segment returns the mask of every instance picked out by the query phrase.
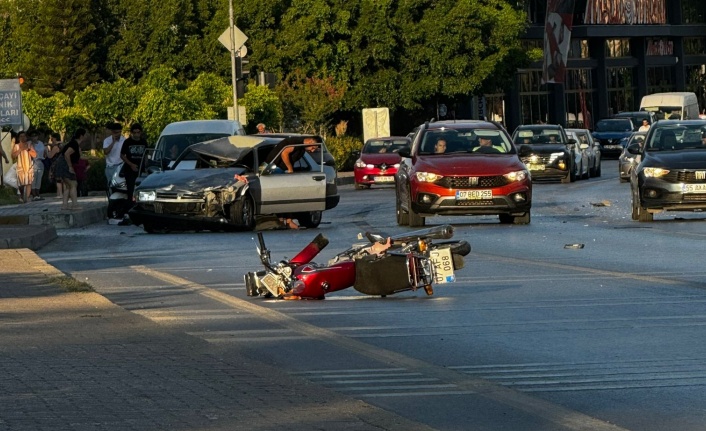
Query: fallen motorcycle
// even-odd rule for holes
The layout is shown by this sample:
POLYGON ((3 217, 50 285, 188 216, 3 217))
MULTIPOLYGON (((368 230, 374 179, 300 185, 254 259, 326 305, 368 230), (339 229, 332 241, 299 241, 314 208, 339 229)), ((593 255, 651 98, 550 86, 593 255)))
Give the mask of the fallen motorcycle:
POLYGON ((248 296, 259 296, 286 299, 324 299, 325 295, 351 287, 364 294, 384 297, 395 293, 423 288, 428 296, 434 294, 433 285, 447 283, 455 281, 455 270, 463 268, 464 258, 471 250, 470 244, 464 240, 434 242, 434 240, 446 240, 452 238, 454 230, 449 224, 396 235, 389 238, 367 232, 363 236, 368 239, 368 243, 356 244, 338 254, 325 265, 316 264, 311 261, 330 243, 321 233, 293 258, 275 263, 271 261, 270 251, 266 248, 262 231, 257 234, 259 243, 258 252, 265 270, 245 273, 244 280, 248 296))

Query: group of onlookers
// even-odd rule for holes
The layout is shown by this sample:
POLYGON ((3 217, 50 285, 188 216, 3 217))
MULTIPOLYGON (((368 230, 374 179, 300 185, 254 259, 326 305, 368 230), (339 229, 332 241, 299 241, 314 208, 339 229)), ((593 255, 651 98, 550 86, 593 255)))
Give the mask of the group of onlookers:
MULTIPOLYGON (((39 140, 39 134, 36 130, 13 132, 11 136, 12 149, 10 154, 13 164, 9 173, 15 176, 19 199, 22 203, 44 200, 40 193, 45 172, 48 172, 50 182, 56 185, 56 197, 62 199, 62 210, 74 210, 79 209, 77 201, 79 190, 85 195, 85 183, 89 166, 86 160, 81 158, 80 144, 88 137, 85 129, 77 129, 69 143, 63 144, 59 133, 51 133, 47 144, 39 140)), ((0 147, 0 154, 7 164, 11 162, 0 147)))

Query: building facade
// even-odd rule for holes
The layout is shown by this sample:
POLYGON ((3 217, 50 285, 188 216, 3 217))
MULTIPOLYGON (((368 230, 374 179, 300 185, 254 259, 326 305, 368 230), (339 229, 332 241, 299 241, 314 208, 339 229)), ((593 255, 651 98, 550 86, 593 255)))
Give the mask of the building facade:
MULTIPOLYGON (((542 83, 542 60, 532 64, 527 68, 518 70, 510 87, 495 94, 485 94, 485 117, 503 122, 509 131, 522 124, 557 123, 567 126, 592 129, 596 121, 621 111, 637 110, 642 96, 657 92, 690 91, 697 94, 702 114, 706 108, 706 0, 575 0, 568 59, 563 83, 542 83)), ((527 0, 524 5, 530 25, 521 43, 528 50, 543 50, 544 42, 547 0, 527 0)))

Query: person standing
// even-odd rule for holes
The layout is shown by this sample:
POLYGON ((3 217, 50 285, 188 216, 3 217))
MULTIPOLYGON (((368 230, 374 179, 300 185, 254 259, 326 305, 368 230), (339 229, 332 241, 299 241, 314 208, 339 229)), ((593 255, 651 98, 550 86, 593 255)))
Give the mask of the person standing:
POLYGON ((77 199, 77 184, 76 173, 73 166, 77 164, 80 158, 80 146, 86 138, 87 134, 85 129, 79 127, 75 132, 71 141, 67 143, 61 151, 59 157, 56 162, 57 164, 55 176, 60 179, 63 187, 62 202, 61 210, 77 210, 82 209, 78 206, 77 199), (73 203, 69 207, 69 198, 73 203))
POLYGON ((147 147, 147 143, 142 133, 143 131, 142 126, 138 123, 134 123, 130 129, 130 137, 123 142, 121 150, 121 158, 125 164, 124 172, 127 188, 128 200, 132 205, 136 179, 139 175, 139 169, 142 162, 142 158, 147 147))
POLYGON ((263 123, 258 123, 256 126, 258 135, 259 134, 262 134, 267 133, 266 125, 263 123))
POLYGON ((61 140, 61 134, 54 132, 50 134, 48 157, 50 161, 49 170, 49 178, 50 182, 54 183, 56 187, 56 198, 61 199, 63 196, 63 191, 62 184, 59 178, 57 178, 55 174, 56 168, 56 162, 63 148, 63 143, 61 140))
POLYGON ((110 196, 110 183, 116 171, 121 165, 123 163, 121 157, 121 150, 125 140, 125 138, 122 134, 122 126, 118 123, 113 122, 106 125, 110 132, 110 136, 103 141, 103 149, 106 163, 105 172, 107 183, 107 195, 110 196))
POLYGON ((23 203, 29 202, 31 194, 31 189, 34 177, 33 159, 37 154, 27 139, 27 135, 25 131, 20 131, 17 135, 16 142, 13 147, 12 154, 12 158, 16 160, 16 167, 18 182, 18 189, 20 192, 20 198, 23 203))
POLYGON ((45 168, 45 160, 47 157, 47 152, 45 144, 43 142, 38 140, 38 133, 36 130, 29 133, 29 137, 32 145, 36 153, 33 164, 34 176, 31 190, 32 200, 36 201, 43 200, 40 194, 45 168))

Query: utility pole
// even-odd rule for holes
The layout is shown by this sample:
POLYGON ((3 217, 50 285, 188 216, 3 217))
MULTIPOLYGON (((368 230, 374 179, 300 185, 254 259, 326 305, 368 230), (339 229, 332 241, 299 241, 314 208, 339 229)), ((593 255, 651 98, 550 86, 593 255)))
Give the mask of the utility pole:
POLYGON ((231 44, 230 49, 231 53, 232 83, 233 109, 234 120, 239 121, 237 95, 237 87, 236 64, 236 50, 239 50, 240 47, 235 47, 235 30, 233 12, 233 0, 229 0, 229 10, 230 32, 230 38, 231 44))

